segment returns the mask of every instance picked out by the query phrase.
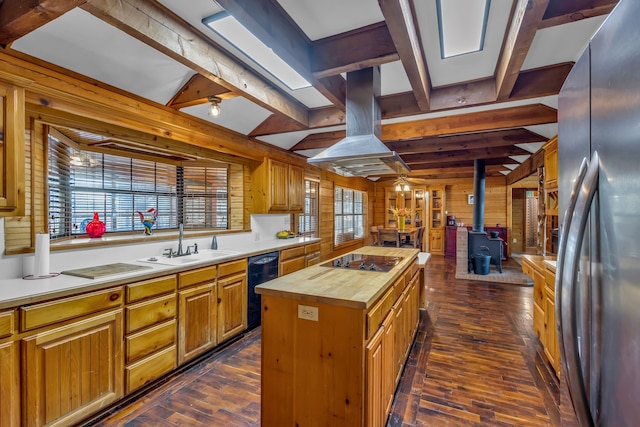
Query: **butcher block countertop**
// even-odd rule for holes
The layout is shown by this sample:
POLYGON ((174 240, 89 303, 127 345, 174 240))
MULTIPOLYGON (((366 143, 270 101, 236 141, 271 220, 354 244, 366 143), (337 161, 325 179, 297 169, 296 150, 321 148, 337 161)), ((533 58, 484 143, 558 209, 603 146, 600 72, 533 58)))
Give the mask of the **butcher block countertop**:
POLYGON ((351 269, 334 268, 317 265, 312 266, 256 286, 256 292, 260 294, 326 304, 351 307, 366 310, 373 304, 417 257, 419 250, 413 249, 386 247, 366 246, 353 251, 352 254, 404 257, 399 263, 388 272, 381 272, 351 269))
POLYGON ((556 256, 552 255, 542 256, 544 255, 523 254, 522 257, 523 263, 528 262, 531 266, 535 268, 539 271, 544 271, 545 264, 552 263, 555 269, 556 256))

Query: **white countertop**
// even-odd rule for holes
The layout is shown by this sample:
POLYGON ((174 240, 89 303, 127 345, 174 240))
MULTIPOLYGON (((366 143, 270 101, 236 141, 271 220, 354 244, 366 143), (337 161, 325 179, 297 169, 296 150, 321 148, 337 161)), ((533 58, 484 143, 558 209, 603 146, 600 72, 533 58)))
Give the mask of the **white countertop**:
MULTIPOLYGON (((218 264, 230 260, 243 258, 268 252, 320 241, 320 238, 302 238, 280 239, 250 242, 248 249, 236 251, 235 254, 217 258, 213 261, 205 259, 199 262, 194 262, 187 265, 178 266, 136 261, 136 259, 124 259, 119 262, 152 267, 141 271, 131 272, 92 279, 60 274, 54 277, 29 280, 20 278, 12 279, 3 279, 0 288, 0 309, 51 299, 128 283, 138 280, 142 280, 166 274, 174 273, 208 265, 218 264)), ((95 262, 95 266, 111 263, 95 262)))

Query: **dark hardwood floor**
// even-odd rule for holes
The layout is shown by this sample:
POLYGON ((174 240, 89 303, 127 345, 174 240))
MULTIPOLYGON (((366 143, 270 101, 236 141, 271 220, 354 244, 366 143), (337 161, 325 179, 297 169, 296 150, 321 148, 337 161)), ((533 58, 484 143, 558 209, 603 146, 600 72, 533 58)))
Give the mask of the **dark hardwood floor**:
MULTIPOLYGON (((513 285, 456 280, 454 260, 436 256, 427 265, 426 288, 427 310, 421 312, 420 326, 396 395, 388 425, 394 427, 425 426, 560 426, 558 382, 545 359, 532 327, 532 288, 513 285)), ((126 406, 115 410, 108 416, 90 424, 104 426, 260 426, 260 329, 255 329, 241 339, 170 379, 126 406)))

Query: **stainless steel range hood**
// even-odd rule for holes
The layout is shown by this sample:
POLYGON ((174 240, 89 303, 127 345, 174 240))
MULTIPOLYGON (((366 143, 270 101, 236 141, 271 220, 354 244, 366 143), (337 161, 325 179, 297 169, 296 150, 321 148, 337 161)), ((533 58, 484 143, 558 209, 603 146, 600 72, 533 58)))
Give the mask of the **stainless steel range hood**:
POLYGON ((378 98, 380 94, 380 75, 379 66, 368 68, 347 73, 346 113, 346 137, 312 158, 308 158, 308 163, 327 169, 344 176, 360 176, 398 174, 403 174, 409 172, 409 168, 396 152, 389 150, 380 139, 381 131, 381 114, 378 102, 378 98))

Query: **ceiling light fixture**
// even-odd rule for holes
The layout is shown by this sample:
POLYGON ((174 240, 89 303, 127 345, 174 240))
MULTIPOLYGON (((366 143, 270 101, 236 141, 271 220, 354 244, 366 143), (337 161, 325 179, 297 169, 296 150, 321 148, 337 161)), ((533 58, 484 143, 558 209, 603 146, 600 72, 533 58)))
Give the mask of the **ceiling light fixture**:
POLYGON ((210 97, 208 97, 208 102, 209 100, 210 104, 208 108, 208 115, 215 118, 221 115, 221 108, 220 104, 222 101, 220 98, 213 96, 210 97))
POLYGON ((398 192, 407 192, 411 189, 410 188, 406 175, 401 175, 395 182, 395 191, 398 192))

